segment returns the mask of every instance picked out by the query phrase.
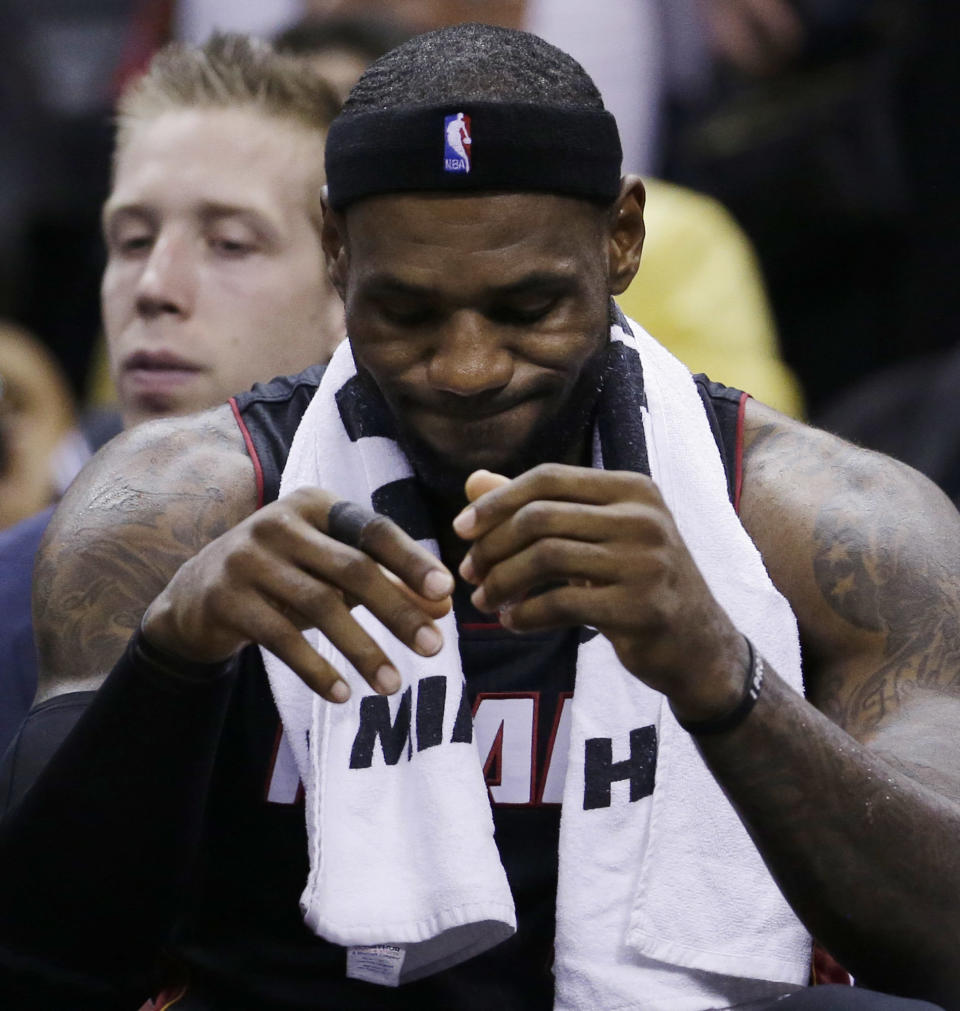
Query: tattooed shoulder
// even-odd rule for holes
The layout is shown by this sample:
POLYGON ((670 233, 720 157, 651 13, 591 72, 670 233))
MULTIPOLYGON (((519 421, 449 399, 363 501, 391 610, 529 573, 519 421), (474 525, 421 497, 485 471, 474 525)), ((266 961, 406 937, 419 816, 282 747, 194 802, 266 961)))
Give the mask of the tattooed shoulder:
POLYGON ((869 737, 913 700, 945 693, 960 697, 960 517, 952 504, 932 483, 909 467, 754 405, 748 412, 745 434, 743 518, 774 579, 795 608, 804 644, 809 693, 813 702, 857 736, 869 737))
POLYGON ((117 659, 145 609, 184 561, 256 508, 256 485, 253 467, 228 406, 184 419, 172 419, 145 424, 113 441, 84 470, 59 505, 42 544, 35 567, 33 605, 40 669, 39 699, 63 692, 95 687, 117 659))

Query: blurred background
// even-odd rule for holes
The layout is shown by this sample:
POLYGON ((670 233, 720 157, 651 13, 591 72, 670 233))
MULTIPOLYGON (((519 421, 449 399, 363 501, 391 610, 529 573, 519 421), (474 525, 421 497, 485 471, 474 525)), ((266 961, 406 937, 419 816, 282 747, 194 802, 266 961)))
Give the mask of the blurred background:
MULTIPOLYGON (((59 417, 61 405, 86 417, 112 397, 98 353, 101 244, 98 213, 108 190, 112 104, 119 90, 168 39, 203 41, 214 28, 256 33, 302 52, 346 89, 370 57, 409 34, 466 19, 531 29, 575 55, 595 78, 622 128, 625 168, 650 178, 649 245, 636 289, 623 300, 628 311, 697 370, 904 458, 933 439, 945 444, 923 468, 955 471, 960 495, 960 415, 952 375, 960 381, 960 286, 953 276, 960 259, 960 59, 960 4, 948 0, 488 0, 3 0, 0 14, 0 319, 16 337, 8 346, 36 343, 36 368, 55 373, 39 413, 59 417), (338 41, 317 54, 316 27, 334 24, 338 41)), ((23 384, 0 342, 0 480, 12 431, 41 424, 23 415, 23 384)))

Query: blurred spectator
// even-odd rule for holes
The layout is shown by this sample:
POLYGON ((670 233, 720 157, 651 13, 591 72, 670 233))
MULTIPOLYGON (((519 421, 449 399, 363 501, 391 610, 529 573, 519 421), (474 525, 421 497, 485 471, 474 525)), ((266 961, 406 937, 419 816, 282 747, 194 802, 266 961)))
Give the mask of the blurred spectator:
POLYGON ((36 196, 38 166, 42 164, 40 132, 37 128, 39 112, 35 85, 25 58, 23 24, 18 10, 0 4, 0 135, 3 139, 0 149, 0 315, 9 315, 12 308, 24 229, 36 196))
POLYGON ((0 323, 0 529, 5 529, 49 505, 65 488, 87 453, 74 428, 74 403, 67 383, 56 361, 40 343, 24 330, 6 323, 0 323))
POLYGON ((322 16, 341 15, 368 15, 389 17, 406 26, 414 33, 461 22, 480 22, 508 27, 521 27, 525 0, 304 0, 308 12, 322 16))
POLYGON ((883 452, 911 465, 936 482, 960 509, 960 402, 957 392, 960 387, 960 349, 959 345, 945 354, 923 356, 872 375, 827 405, 815 420, 823 427, 863 446, 883 452))
MULTIPOLYGON (((945 41, 939 41, 940 61, 917 58, 935 37, 950 39, 955 54, 957 10, 948 16, 945 5, 892 0, 737 0, 721 4, 702 0, 714 59, 713 86, 705 100, 673 108, 666 172, 670 178, 716 196, 732 211, 755 244, 767 279, 787 362, 796 370, 814 410, 864 372, 943 342, 944 328, 916 325, 925 305, 944 301, 943 259, 912 275, 919 283, 909 291, 910 265, 924 236, 945 228, 947 210, 956 209, 957 175, 935 195, 917 170, 937 147, 955 169, 958 152, 956 118, 947 112, 956 102, 957 63, 945 41), (925 138, 914 144, 909 135, 921 133, 917 120, 926 121, 925 138), (936 75, 937 86, 913 88, 911 77, 931 85, 936 75)), ((954 223, 952 242, 938 244, 942 253, 957 247, 960 230, 954 223)))
MULTIPOLYGON (((330 87, 296 60, 276 54, 267 43, 228 36, 212 40, 199 52, 174 46, 156 57, 147 76, 129 88, 120 101, 112 191, 103 215, 109 257, 102 284, 103 313, 112 369, 126 425, 218 405, 257 381, 296 372, 328 357, 343 335, 342 305, 326 275, 319 229, 325 131, 339 105, 330 87)), ((50 514, 45 512, 0 535, 0 752, 6 745, 29 708, 37 678, 29 609, 32 561, 50 514)), ((53 446, 70 419, 67 390, 49 384, 25 400, 35 414, 16 427, 11 442, 29 462, 53 446), (35 448, 29 455, 20 450, 18 439, 35 448)), ((31 499, 24 516, 52 500, 48 481, 45 497, 31 499)), ((10 368, 6 390, 20 389, 10 368)))
POLYGON ((268 38, 279 29, 302 16, 306 8, 303 0, 177 0, 173 20, 173 33, 175 38, 192 45, 201 45, 212 33, 228 31, 268 38))
POLYGON ((463 21, 476 21, 513 27, 521 25, 524 0, 178 0, 174 20, 175 37, 193 44, 201 43, 214 30, 229 30, 270 37, 302 19, 361 19, 390 21, 400 26, 409 34, 463 21))
POLYGON ((775 72, 787 64, 801 52, 804 41, 804 27, 797 6, 790 0, 727 0, 723 4, 708 0, 697 0, 714 51, 718 58, 744 73, 759 76, 775 72))
POLYGON ((350 89, 368 64, 407 39, 410 33, 394 21, 382 16, 340 16, 326 17, 311 15, 295 23, 276 36, 274 44, 278 51, 308 59, 312 67, 334 87, 342 104, 350 89))
MULTIPOLYGON (((13 176, 14 196, 20 201, 13 216, 0 215, 4 231, 14 230, 16 246, 7 255, 4 311, 38 336, 56 355, 76 396, 82 391, 90 347, 100 324, 95 290, 103 263, 97 214, 106 192, 110 144, 109 116, 115 95, 116 80, 143 7, 151 0, 4 0, 0 21, 0 75, 0 89, 14 100, 0 103, 0 183, 13 176)), ((5 204, 10 196, 9 190, 0 199, 5 204)))

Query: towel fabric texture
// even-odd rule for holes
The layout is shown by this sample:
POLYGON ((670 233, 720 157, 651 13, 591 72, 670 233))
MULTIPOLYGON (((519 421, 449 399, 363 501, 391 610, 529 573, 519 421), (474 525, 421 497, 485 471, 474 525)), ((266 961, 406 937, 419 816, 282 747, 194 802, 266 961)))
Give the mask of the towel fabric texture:
MULTIPOLYGON (((555 971, 557 1008, 668 1008, 689 1011, 769 1000, 808 981, 810 937, 790 910, 690 737, 677 724, 665 699, 623 669, 608 641, 599 634, 580 645, 561 821, 555 971)), ((375 696, 349 663, 315 630, 304 635, 343 674, 354 694, 343 706, 324 702, 266 650, 263 659, 305 793, 310 872, 300 903, 306 922, 318 935, 348 947, 348 974, 391 986, 441 970, 496 944, 516 929, 512 900, 493 837, 492 821, 460 668, 456 626, 452 614, 438 622, 445 641, 441 653, 426 660, 406 649, 362 606, 352 613, 398 665, 404 686, 392 697, 375 696)), ((594 435, 594 466, 651 474, 713 595, 781 677, 802 692, 797 624, 729 503, 723 467, 696 388, 687 369, 638 326, 615 311, 594 435)), ((426 510, 384 404, 358 383, 349 343, 339 346, 297 431, 281 481, 281 496, 309 483, 386 514, 437 553, 426 510)))

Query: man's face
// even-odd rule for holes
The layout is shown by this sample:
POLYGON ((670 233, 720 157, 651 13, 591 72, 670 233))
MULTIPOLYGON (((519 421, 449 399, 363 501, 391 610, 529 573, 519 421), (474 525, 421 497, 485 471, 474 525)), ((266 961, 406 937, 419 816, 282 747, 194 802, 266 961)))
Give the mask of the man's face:
POLYGON ((608 338, 608 242, 606 214, 584 201, 550 195, 518 194, 447 196, 401 194, 364 199, 339 218, 346 242, 333 264, 333 274, 344 295, 348 331, 358 367, 379 389, 401 426, 401 436, 422 478, 448 492, 477 467, 512 475, 544 459, 568 459, 580 451, 586 423, 597 393, 597 366, 608 338))
POLYGON ((102 284, 102 309, 113 375, 127 425, 161 415, 185 413, 220 403, 258 381, 300 370, 327 357, 342 334, 342 308, 326 277, 319 238, 312 212, 318 205, 323 138, 305 128, 246 109, 171 111, 137 125, 118 160, 114 188, 103 212, 108 261, 102 284))

